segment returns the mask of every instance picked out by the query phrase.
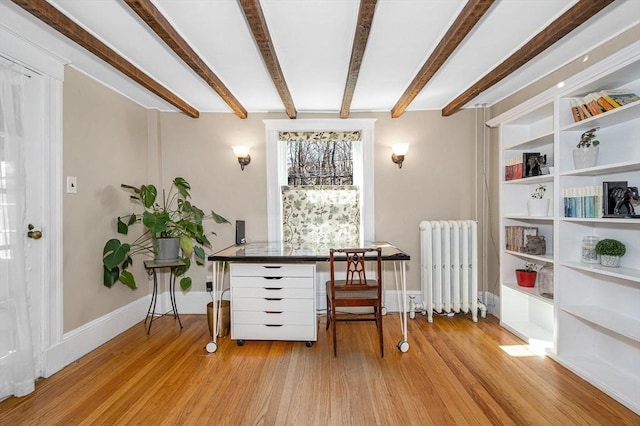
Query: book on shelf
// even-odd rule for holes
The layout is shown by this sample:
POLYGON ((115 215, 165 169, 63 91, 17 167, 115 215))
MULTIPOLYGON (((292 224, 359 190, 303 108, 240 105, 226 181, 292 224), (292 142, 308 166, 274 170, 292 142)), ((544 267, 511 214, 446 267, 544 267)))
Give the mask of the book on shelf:
POLYGON ((613 99, 615 102, 621 106, 623 106, 634 102, 640 100, 640 97, 632 91, 625 89, 619 89, 617 90, 610 90, 606 91, 609 97, 613 99))
POLYGON ((505 226, 505 236, 506 250, 522 253, 527 253, 528 251, 526 246, 527 240, 527 236, 538 236, 538 227, 514 226, 505 226))
POLYGON ((603 188, 599 185, 571 188, 565 188, 563 192, 563 197, 564 217, 571 218, 599 218, 603 216, 603 188))

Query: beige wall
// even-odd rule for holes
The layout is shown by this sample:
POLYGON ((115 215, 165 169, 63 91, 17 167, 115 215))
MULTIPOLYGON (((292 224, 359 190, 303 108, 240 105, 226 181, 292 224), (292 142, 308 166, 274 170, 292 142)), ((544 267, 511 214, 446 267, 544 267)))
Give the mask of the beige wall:
MULTIPOLYGON (((147 294, 146 286, 135 292, 118 283, 112 290, 103 286, 101 254, 105 241, 115 236, 115 217, 133 209, 119 185, 128 182, 139 183, 147 180, 147 129, 146 110, 70 67, 66 67, 63 97, 63 178, 66 186, 66 176, 76 176, 78 180, 78 193, 63 195, 63 269, 64 332, 69 331, 125 305, 147 294)), ((139 263, 135 269, 139 283, 145 284, 147 280, 139 263)))
MULTIPOLYGON (((388 113, 366 114, 352 114, 351 118, 376 118, 374 143, 375 207, 375 238, 396 244, 412 256, 408 274, 408 288, 418 290, 420 285, 418 224, 423 219, 472 219, 474 202, 474 136, 475 112, 466 110, 444 119, 438 111, 406 113, 399 119, 391 119, 388 113), (401 140, 410 142, 411 147, 401 170, 390 160, 392 144, 401 140)), ((169 182, 174 176, 181 175, 192 184, 193 202, 205 210, 212 209, 224 216, 232 222, 239 219, 246 220, 248 241, 265 241, 267 237, 266 162, 264 119, 285 119, 284 114, 250 114, 248 119, 241 120, 229 113, 203 113, 197 121, 177 113, 162 113, 161 137, 164 183, 169 182), (238 144, 251 145, 251 164, 241 171, 230 146, 238 144)), ((219 235, 212 240, 217 249, 234 244, 234 226, 218 225, 211 228, 219 235)), ((205 270, 192 272, 196 290, 204 290, 205 270)), ((298 118, 339 118, 332 114, 300 114, 298 118)))

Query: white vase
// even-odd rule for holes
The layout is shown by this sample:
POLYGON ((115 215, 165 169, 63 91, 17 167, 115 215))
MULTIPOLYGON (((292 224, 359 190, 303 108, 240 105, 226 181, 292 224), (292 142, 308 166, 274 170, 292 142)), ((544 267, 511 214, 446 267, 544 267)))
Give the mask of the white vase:
POLYGON ((599 148, 598 146, 590 146, 592 147, 575 148, 573 151, 573 156, 575 169, 579 169, 591 167, 595 167, 597 163, 599 148))
POLYGON ((548 216, 549 207, 550 199, 538 199, 530 198, 527 203, 528 213, 529 216, 548 216))
POLYGON ((600 262, 602 266, 609 267, 620 267, 620 256, 602 255, 600 257, 600 262))

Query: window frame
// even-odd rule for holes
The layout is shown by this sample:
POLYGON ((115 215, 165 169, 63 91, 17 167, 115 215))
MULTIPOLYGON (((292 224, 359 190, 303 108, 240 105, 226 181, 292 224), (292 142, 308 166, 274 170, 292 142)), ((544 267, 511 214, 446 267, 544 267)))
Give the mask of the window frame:
POLYGON ((373 156, 374 124, 377 119, 303 119, 289 120, 269 119, 263 121, 265 128, 266 151, 267 193, 267 207, 268 241, 282 241, 282 208, 280 187, 287 185, 287 155, 286 144, 279 144, 279 132, 284 131, 302 132, 307 131, 348 131, 359 130, 361 134, 361 143, 354 145, 361 149, 354 149, 354 184, 361 187, 361 235, 364 241, 373 241, 374 237, 375 222, 374 207, 374 165, 373 156))

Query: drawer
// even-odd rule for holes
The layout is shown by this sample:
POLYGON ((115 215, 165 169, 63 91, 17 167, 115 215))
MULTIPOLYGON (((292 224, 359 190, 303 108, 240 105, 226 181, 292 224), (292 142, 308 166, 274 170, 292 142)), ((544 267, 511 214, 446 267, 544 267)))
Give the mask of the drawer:
POLYGON ((241 276, 258 277, 314 277, 315 271, 315 264, 311 263, 290 263, 276 264, 244 263, 236 263, 232 262, 230 265, 230 273, 231 277, 241 276))
POLYGON ((276 289, 287 288, 292 288, 313 289, 314 285, 314 281, 313 278, 303 277, 256 277, 236 276, 231 278, 231 286, 235 288, 241 287, 252 288, 272 288, 276 289))
POLYGON ((231 305, 233 312, 242 311, 281 311, 306 312, 315 315, 314 301, 313 298, 301 299, 268 299, 251 297, 253 298, 239 298, 233 299, 231 305))
POLYGON ((297 299, 314 298, 314 293, 312 289, 286 288, 260 288, 238 287, 233 287, 231 291, 232 293, 232 300, 244 298, 282 299, 286 298, 297 299))
POLYGON ((289 325, 275 326, 259 325, 233 324, 231 328, 231 338, 235 340, 241 339, 244 340, 284 340, 317 341, 316 333, 317 324, 309 325, 289 325))
POLYGON ((234 310, 232 314, 232 320, 234 324, 272 325, 313 325, 316 320, 315 313, 310 311, 306 312, 284 311, 236 311, 234 310))

